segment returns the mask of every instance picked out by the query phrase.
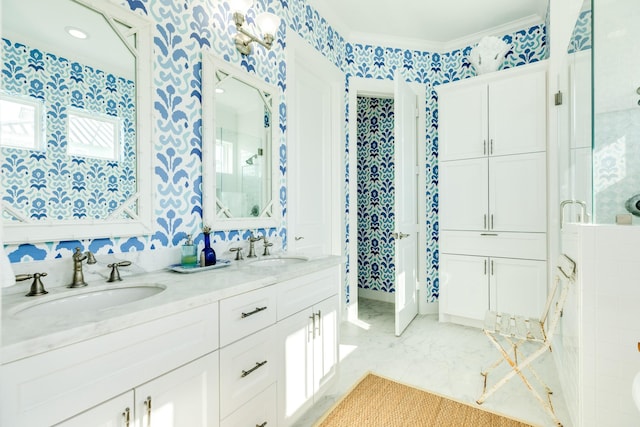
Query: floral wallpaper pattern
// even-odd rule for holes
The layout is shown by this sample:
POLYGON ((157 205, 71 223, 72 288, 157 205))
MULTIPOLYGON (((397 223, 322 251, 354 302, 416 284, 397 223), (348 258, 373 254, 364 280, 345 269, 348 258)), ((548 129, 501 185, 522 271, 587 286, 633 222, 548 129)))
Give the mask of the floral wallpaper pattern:
MULTIPOLYGON (((227 2, 214 0, 113 0, 138 14, 149 17, 154 24, 154 139, 153 164, 155 176, 154 233, 149 236, 89 240, 81 242, 50 242, 42 244, 9 246, 7 250, 12 261, 52 259, 70 255, 73 247, 78 246, 101 253, 151 249, 179 245, 187 233, 196 233, 202 225, 201 184, 201 51, 210 51, 224 60, 237 65, 277 86, 281 91, 278 122, 282 132, 279 165, 281 176, 279 200, 283 223, 276 229, 261 231, 281 237, 286 246, 287 157, 286 136, 286 33, 293 30, 345 72, 345 101, 348 96, 348 81, 351 76, 390 80, 395 69, 400 68, 408 81, 425 84, 427 129, 424 139, 427 156, 424 161, 427 178, 426 196, 428 237, 426 258, 428 267, 426 289, 427 301, 436 301, 438 297, 438 244, 437 155, 438 149, 437 126, 437 99, 434 86, 473 76, 473 69, 465 57, 471 46, 449 52, 431 52, 349 43, 314 9, 303 0, 258 0, 246 18, 251 25, 257 12, 270 11, 283 18, 274 46, 270 52, 258 47, 252 55, 242 56, 236 49, 232 39, 236 29, 230 24, 232 15, 227 2)), ((513 46, 506 58, 502 68, 519 66, 546 58, 547 52, 545 25, 541 24, 502 37, 513 46)), ((345 117, 345 219, 350 209, 351 196, 347 193, 349 164, 347 160, 356 138, 348 134, 348 105, 345 117)), ((251 230, 215 231, 214 242, 246 240, 251 230)), ((345 249, 354 231, 347 222, 345 249)), ((355 261, 348 259, 346 269, 355 261)))
POLYGON ((357 232, 358 248, 358 288, 394 293, 395 283, 395 269, 394 260, 395 244, 394 239, 390 237, 395 228, 394 207, 395 200, 394 191, 394 99, 385 99, 365 97, 357 97, 357 151, 358 193, 357 204, 358 228, 357 232))

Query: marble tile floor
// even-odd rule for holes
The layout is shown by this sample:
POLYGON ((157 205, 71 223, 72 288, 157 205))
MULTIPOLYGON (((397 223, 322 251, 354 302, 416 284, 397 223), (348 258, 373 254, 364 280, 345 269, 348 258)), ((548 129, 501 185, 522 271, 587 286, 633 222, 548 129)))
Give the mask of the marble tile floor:
MULTIPOLYGON (((340 353, 341 361, 338 378, 326 394, 296 423, 296 427, 309 427, 337 402, 366 372, 370 371, 392 379, 462 401, 474 404, 482 390, 482 377, 479 372, 496 361, 500 354, 479 329, 438 322, 436 315, 417 316, 400 338, 394 336, 394 304, 362 299, 359 301, 360 313, 360 325, 343 321, 340 332, 340 353)), ((518 377, 514 377, 480 407, 523 420, 536 426, 555 426, 551 419, 518 377)), ((569 416, 562 395, 552 355, 547 353, 534 362, 534 367, 554 392, 552 400, 557 415, 565 427, 571 427, 569 416)), ((502 374, 508 372, 508 368, 504 362, 489 378, 489 384, 501 378, 502 374)))

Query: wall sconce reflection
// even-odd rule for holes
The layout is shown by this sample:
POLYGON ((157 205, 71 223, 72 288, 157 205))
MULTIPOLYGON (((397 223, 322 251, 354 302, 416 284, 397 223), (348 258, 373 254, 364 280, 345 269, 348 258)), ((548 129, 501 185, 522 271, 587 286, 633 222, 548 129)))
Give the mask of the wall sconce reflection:
POLYGON ((262 38, 254 35, 245 28, 245 16, 248 10, 253 5, 253 0, 233 0, 229 3, 234 11, 233 16, 237 31, 235 39, 236 48, 244 55, 249 55, 252 51, 252 42, 256 42, 267 49, 270 49, 275 39, 275 34, 278 28, 281 19, 276 15, 272 13, 266 12, 261 13, 256 16, 255 21, 262 34, 262 38))

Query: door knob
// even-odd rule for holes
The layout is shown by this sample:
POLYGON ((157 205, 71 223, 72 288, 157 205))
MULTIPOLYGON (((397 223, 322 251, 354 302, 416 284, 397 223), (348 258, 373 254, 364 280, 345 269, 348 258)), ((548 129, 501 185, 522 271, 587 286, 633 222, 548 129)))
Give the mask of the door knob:
POLYGON ((400 240, 402 239, 410 236, 410 234, 406 234, 401 232, 395 232, 391 234, 394 239, 400 240))

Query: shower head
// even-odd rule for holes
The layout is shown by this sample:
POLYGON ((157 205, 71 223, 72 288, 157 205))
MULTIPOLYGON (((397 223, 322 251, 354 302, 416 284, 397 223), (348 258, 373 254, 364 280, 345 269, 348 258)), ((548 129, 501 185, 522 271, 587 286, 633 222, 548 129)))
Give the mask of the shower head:
POLYGON ((254 164, 254 160, 256 159, 258 155, 256 154, 253 155, 247 159, 246 159, 245 163, 248 165, 252 165, 254 164))

